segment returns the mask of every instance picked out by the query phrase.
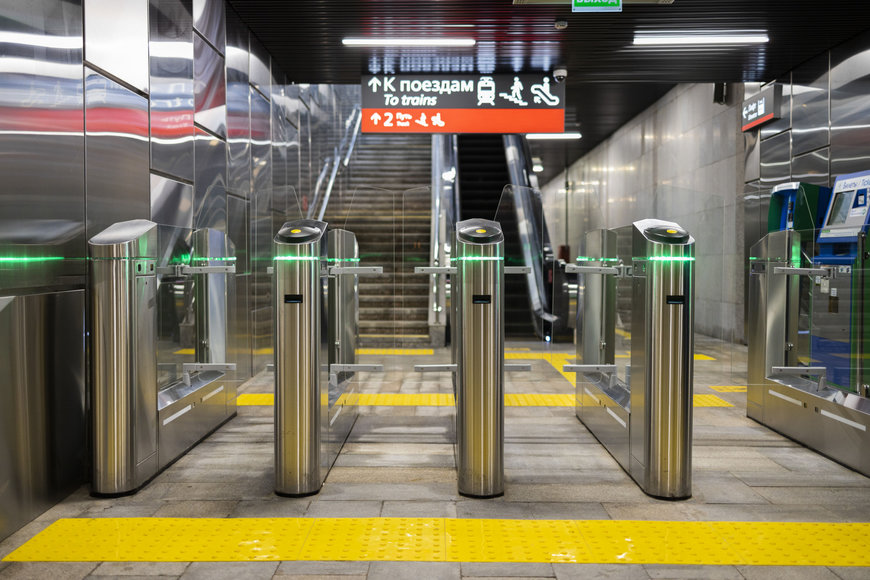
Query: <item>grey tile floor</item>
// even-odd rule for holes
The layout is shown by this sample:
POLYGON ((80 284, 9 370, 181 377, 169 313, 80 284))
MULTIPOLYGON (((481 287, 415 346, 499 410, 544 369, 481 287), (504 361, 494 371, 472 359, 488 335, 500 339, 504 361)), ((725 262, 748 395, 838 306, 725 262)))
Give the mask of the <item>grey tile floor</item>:
MULTIPOLYGON (((90 498, 84 487, 0 544, 0 558, 61 517, 362 517, 379 516, 495 518, 870 522, 870 480, 784 438, 746 418, 744 393, 716 393, 710 385, 745 385, 746 348, 698 337, 696 350, 717 359, 695 363, 695 393, 714 394, 734 404, 731 408, 695 408, 693 498, 681 502, 659 501, 644 495, 575 417, 571 408, 506 408, 506 492, 503 498, 476 501, 457 495, 453 453, 453 409, 446 407, 365 407, 319 495, 301 499, 279 498, 272 493, 273 446, 272 415, 270 407, 240 407, 238 415, 135 495, 111 500, 90 498)), ((0 578, 73 578, 287 578, 497 578, 796 578, 845 579, 870 578, 870 569, 809 567, 677 566, 474 563, 338 562, 224 563, 0 563, 0 578)), ((385 363, 387 373, 370 377, 360 386, 363 392, 431 393, 451 391, 449 375, 413 374, 410 365, 421 360, 406 356, 363 357, 385 363)), ((515 393, 571 393, 573 387, 545 361, 533 361, 533 373, 508 373, 505 390, 515 393)), ((259 375, 244 385, 241 392, 271 392, 271 375, 259 375)), ((540 351, 541 344, 510 342, 511 353, 540 351)), ((444 350, 423 362, 447 361, 444 350)), ((553 352, 568 352, 573 346, 552 345, 553 352)), ((856 537, 841 539, 861 549, 856 537)))

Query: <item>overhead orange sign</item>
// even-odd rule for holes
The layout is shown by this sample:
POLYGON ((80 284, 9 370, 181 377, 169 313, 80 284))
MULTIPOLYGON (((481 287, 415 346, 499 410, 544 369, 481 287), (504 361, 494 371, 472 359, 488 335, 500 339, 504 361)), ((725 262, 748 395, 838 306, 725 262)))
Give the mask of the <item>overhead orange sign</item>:
POLYGON ((374 133, 561 133, 564 129, 564 85, 555 83, 547 72, 534 74, 457 76, 445 75, 415 76, 411 75, 379 75, 364 77, 362 83, 362 132, 374 133))

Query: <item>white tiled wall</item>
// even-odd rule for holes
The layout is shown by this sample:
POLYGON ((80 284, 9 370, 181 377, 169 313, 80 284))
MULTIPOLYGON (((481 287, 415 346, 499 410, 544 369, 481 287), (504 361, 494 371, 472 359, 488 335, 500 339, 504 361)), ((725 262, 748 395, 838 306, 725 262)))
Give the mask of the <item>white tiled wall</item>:
POLYGON ((714 104, 712 84, 687 84, 678 86, 567 169, 567 187, 564 173, 543 187, 545 210, 554 245, 569 243, 573 255, 583 255, 585 233, 591 229, 620 227, 639 219, 651 217, 675 221, 690 231, 696 240, 696 332, 735 341, 743 339, 742 234, 742 211, 737 203, 738 195, 743 189, 743 141, 738 122, 738 105, 742 100, 742 85, 728 85, 736 93, 730 96, 728 105, 714 104))

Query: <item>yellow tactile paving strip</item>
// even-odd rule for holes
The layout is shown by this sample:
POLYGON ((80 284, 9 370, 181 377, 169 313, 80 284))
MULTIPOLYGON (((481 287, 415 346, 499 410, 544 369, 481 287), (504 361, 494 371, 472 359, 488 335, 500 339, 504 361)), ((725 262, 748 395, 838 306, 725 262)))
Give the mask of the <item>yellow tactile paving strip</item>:
POLYGON ((429 518, 78 518, 58 520, 8 556, 3 561, 89 561, 163 562, 250 561, 375 561, 522 562, 691 565, 816 566, 870 566, 870 551, 857 549, 842 538, 861 538, 870 535, 870 523, 827 523, 571 520, 522 520, 429 518))
MULTIPOLYGON (((339 399, 339 404, 344 404, 360 406, 454 406, 455 402, 452 394, 446 393, 361 393, 339 399)), ((575 399, 573 394, 533 394, 505 394, 505 405, 509 407, 571 407, 575 405, 575 399)), ((270 406, 274 404, 274 394, 240 394, 237 398, 237 406, 270 406)), ((732 407, 733 405, 715 395, 706 394, 704 395, 694 395, 694 407, 732 407)))
POLYGON ((717 386, 710 386, 711 389, 721 393, 742 393, 747 392, 747 386, 743 385, 721 385, 717 386))

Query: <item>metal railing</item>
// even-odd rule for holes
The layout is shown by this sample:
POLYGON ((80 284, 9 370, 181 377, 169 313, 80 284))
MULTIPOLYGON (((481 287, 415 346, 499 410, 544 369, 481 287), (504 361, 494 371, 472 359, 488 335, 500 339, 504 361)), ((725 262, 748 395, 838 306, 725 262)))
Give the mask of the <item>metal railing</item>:
POLYGON ((348 166, 360 131, 362 118, 360 105, 356 104, 345 122, 344 133, 340 142, 334 149, 333 156, 325 158, 315 186, 311 202, 308 208, 306 218, 311 219, 323 220, 336 179, 343 169, 348 166), (321 190, 328 173, 329 177, 322 195, 321 190))

